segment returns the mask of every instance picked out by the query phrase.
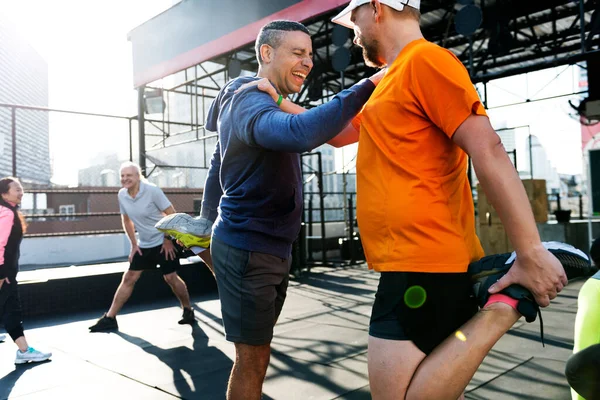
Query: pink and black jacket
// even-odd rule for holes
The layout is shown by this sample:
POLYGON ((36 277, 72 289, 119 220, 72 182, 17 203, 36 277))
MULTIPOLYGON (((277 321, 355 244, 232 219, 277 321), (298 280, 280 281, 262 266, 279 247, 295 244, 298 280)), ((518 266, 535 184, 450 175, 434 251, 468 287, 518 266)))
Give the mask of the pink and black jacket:
POLYGON ((23 237, 23 228, 17 210, 17 206, 7 202, 0 198, 0 279, 8 277, 13 282, 16 278, 18 270, 18 262, 20 254, 20 244, 23 237))

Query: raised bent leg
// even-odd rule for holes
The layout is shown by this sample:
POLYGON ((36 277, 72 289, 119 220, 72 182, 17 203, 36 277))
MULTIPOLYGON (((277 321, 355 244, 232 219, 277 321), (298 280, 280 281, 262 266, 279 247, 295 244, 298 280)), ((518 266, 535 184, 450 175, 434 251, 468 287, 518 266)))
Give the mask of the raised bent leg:
POLYGON ((511 326, 519 319, 520 315, 511 307, 501 302, 489 306, 479 312, 460 328, 460 334, 450 336, 427 356, 410 341, 389 340, 369 337, 369 377, 373 400, 404 399, 442 399, 455 400, 461 397, 466 387, 485 357, 494 345, 511 326))
POLYGON ((407 393, 406 399, 456 399, 461 395, 485 357, 496 343, 515 323, 521 315, 508 305, 501 303, 495 303, 481 310, 470 320, 460 328, 460 334, 449 337, 435 349, 430 355, 426 357, 415 372, 407 393))

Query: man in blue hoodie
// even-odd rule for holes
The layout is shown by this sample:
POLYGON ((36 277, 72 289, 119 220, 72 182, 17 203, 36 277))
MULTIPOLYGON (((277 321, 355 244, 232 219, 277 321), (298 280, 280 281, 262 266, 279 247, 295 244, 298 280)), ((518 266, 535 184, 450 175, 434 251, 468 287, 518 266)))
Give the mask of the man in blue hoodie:
POLYGON ((286 296, 291 258, 291 247, 299 232, 303 200, 302 193, 302 174, 299 154, 325 143, 341 132, 345 135, 357 133, 350 122, 370 96, 383 73, 379 73, 340 93, 329 102, 299 115, 290 115, 286 96, 299 92, 312 67, 312 45, 308 30, 300 23, 288 21, 273 21, 263 26, 256 40, 256 52, 259 65, 258 77, 243 77, 230 81, 220 92, 210 107, 206 124, 208 130, 218 132, 218 140, 206 181, 200 217, 187 226, 168 223, 183 216, 173 216, 158 223, 157 228, 170 232, 183 241, 191 235, 177 236, 183 231, 200 236, 206 235, 212 225, 211 255, 219 292, 226 339, 235 343, 236 357, 230 377, 227 394, 228 399, 259 399, 270 356, 270 344, 275 323, 280 313, 286 296), (253 88, 236 92, 242 85, 261 79, 267 78, 280 93, 276 102, 269 94, 253 88))

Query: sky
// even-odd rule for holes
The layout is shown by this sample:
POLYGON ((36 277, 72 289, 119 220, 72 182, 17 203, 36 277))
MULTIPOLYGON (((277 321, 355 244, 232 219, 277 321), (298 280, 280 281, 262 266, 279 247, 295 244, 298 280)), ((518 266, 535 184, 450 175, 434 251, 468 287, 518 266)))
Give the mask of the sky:
POLYGON ((91 1, 69 0, 0 0, 0 11, 7 14, 30 43, 48 63, 50 99, 51 107, 64 109, 92 111, 100 113, 121 114, 135 114, 135 92, 133 91, 131 46, 127 39, 127 33, 140 24, 158 14, 171 6, 172 0, 129 0, 121 1, 113 0, 91 1))
MULTIPOLYGON (((581 126, 578 119, 573 116, 574 111, 568 103, 569 99, 576 105, 580 103, 581 96, 559 97, 553 99, 523 103, 528 99, 533 100, 579 92, 579 80, 580 68, 576 66, 561 66, 554 68, 495 81, 488 84, 488 113, 494 127, 524 127, 517 130, 523 145, 525 137, 530 133, 538 137, 541 144, 546 150, 549 160, 560 174, 581 174, 583 167, 581 144, 581 126), (502 105, 520 103, 513 106, 502 105)), ((522 147, 517 143, 517 152, 522 151, 522 147)))
MULTIPOLYGON (((133 89, 131 51, 127 32, 173 5, 173 0, 80 1, 70 0, 0 0, 0 12, 9 16, 19 30, 49 64, 49 105, 54 108, 131 116, 136 114, 136 93, 133 89)), ((494 108, 500 105, 578 91, 578 67, 563 67, 492 82, 488 85, 489 115, 495 127, 528 126, 527 131, 539 137, 541 143, 546 149, 550 160, 561 174, 580 174, 582 169, 581 152, 581 133, 579 123, 568 115, 571 111, 565 96, 551 101, 535 102, 517 106, 494 108)), ((77 184, 77 169, 91 165, 97 154, 114 152, 116 147, 121 158, 128 157, 128 124, 123 121, 50 114, 51 155, 54 165, 54 183, 77 184)), ((344 151, 345 164, 354 157, 355 150, 351 148, 344 151)))
MULTIPOLYGON (((48 63, 49 85, 49 104, 51 108, 128 116, 136 115, 136 93, 133 89, 131 44, 127 39, 128 32, 145 21, 167 9, 174 3, 170 0, 106 0, 98 1, 54 0, 0 0, 0 12, 11 21, 16 28, 48 63)), ((98 153, 110 153, 117 149, 121 158, 128 158, 128 121, 50 113, 50 150, 54 168, 53 183, 77 185, 77 170, 90 165, 98 153)))

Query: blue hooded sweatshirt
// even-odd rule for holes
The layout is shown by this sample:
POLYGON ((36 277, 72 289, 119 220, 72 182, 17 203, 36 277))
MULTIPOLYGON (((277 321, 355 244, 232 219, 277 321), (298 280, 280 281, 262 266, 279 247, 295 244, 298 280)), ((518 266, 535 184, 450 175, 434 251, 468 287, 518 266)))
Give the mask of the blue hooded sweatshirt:
POLYGON ((233 247, 248 251, 264 253, 287 259, 291 253, 291 245, 299 233, 303 203, 302 192, 302 175, 299 154, 314 149, 336 136, 361 109, 376 86, 367 79, 340 93, 327 103, 298 115, 287 114, 280 109, 270 95, 255 88, 250 88, 234 94, 241 85, 260 78, 242 77, 230 81, 219 93, 211 105, 206 122, 206 129, 218 133, 218 141, 211 162, 205 185, 201 215, 215 222, 213 226, 213 237, 233 247))

